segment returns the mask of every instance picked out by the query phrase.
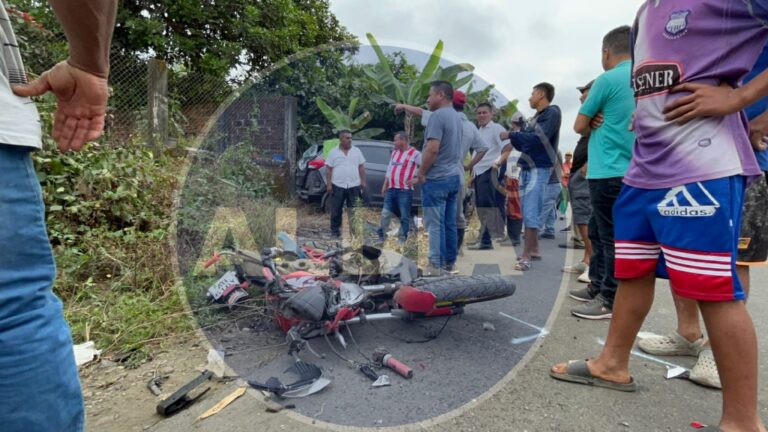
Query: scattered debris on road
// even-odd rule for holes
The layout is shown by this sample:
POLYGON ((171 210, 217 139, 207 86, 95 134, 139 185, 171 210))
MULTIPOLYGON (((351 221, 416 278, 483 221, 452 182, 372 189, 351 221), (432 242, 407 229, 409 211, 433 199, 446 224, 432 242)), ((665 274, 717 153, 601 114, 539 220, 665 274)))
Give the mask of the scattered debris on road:
POLYGON ((155 375, 147 384, 147 388, 156 396, 160 396, 162 392, 162 385, 169 377, 169 375, 159 375, 155 374, 155 375))
POLYGON ((98 359, 98 357, 101 353, 101 351, 97 350, 93 341, 89 341, 84 343, 80 344, 74 346, 74 353, 77 366, 79 367, 87 364, 98 359))
POLYGON ((169 397, 160 402, 156 407, 156 412, 161 415, 166 416, 173 414, 186 408, 198 400, 210 390, 210 386, 194 397, 190 397, 189 394, 204 382, 210 380, 213 375, 211 371, 206 370, 197 377, 180 388, 169 397))
POLYGON ((232 393, 223 399, 211 408, 199 416, 195 421, 199 421, 212 416, 218 413, 229 405, 244 394, 245 394, 247 387, 240 387, 232 393))

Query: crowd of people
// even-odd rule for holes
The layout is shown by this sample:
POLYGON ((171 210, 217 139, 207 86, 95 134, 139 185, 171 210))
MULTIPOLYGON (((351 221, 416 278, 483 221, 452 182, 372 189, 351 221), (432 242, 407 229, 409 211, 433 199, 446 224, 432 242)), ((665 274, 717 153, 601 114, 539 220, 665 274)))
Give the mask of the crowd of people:
MULTIPOLYGON (((456 259, 463 244, 467 225, 464 207, 468 187, 472 189, 480 224, 478 237, 467 248, 473 250, 492 250, 494 245, 519 246, 524 228, 525 236, 523 252, 515 268, 522 271, 530 270, 532 261, 541 259, 538 244, 538 238, 554 239, 555 222, 568 181, 571 163, 568 154, 564 163, 557 151, 562 112, 553 103, 555 89, 551 84, 541 83, 534 87, 529 102, 537 114, 527 122, 518 114, 510 124, 510 131, 493 121, 495 108, 489 102, 481 102, 475 109, 476 123, 469 120, 465 113, 466 95, 446 82, 432 82, 426 109, 403 104, 394 105, 395 113, 406 112, 420 118, 425 130, 425 142, 421 152, 411 145, 405 132, 397 132, 393 138, 395 144, 381 191, 384 197, 379 236, 381 242, 385 241, 393 216, 400 218, 399 242, 404 244, 409 234, 414 187, 420 183, 425 226, 430 238, 428 274, 441 274, 455 272, 456 259)), ((351 207, 365 185, 365 161, 360 152, 351 145, 350 131, 340 131, 340 146, 331 152, 326 162, 328 191, 331 197, 331 234, 339 238, 344 204, 351 207)))

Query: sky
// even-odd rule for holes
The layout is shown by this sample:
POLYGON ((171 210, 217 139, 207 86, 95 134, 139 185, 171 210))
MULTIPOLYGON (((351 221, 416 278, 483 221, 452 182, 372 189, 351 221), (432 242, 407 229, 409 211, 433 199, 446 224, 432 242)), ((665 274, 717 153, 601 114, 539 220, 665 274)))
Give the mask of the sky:
MULTIPOLYGON (((475 75, 490 83, 508 100, 519 99, 521 112, 528 118, 535 113, 526 103, 533 85, 543 81, 552 83, 556 88, 555 102, 563 111, 560 145, 561 150, 573 150, 578 139, 572 128, 579 106, 577 87, 585 84, 603 72, 600 61, 602 37, 610 30, 621 25, 631 25, 642 1, 590 0, 541 0, 531 1, 509 0, 423 0, 331 0, 331 10, 345 27, 363 43, 367 44, 366 32, 373 33, 380 45, 405 48, 416 64, 423 63, 424 57, 414 53, 430 53, 439 39, 444 42, 443 58, 453 63, 469 63, 475 66, 475 75)), ((361 58, 368 57, 363 49, 361 58)))

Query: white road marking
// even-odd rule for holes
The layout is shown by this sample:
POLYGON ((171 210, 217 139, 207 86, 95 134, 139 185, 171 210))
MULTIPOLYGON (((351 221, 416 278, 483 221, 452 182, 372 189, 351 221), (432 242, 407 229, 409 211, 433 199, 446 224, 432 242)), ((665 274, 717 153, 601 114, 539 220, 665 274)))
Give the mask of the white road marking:
POLYGON ((538 333, 523 337, 515 338, 511 339, 511 343, 515 345, 522 344, 536 339, 540 337, 548 335, 548 330, 542 328, 529 323, 524 321, 502 312, 499 312, 499 314, 505 317, 532 328, 538 331, 538 333))

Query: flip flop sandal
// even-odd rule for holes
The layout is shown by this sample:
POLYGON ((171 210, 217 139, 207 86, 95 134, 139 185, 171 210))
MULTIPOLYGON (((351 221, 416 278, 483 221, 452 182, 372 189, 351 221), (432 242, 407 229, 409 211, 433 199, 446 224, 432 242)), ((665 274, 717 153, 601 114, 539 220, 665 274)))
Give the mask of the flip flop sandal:
POLYGON ((717 426, 708 426, 701 429, 698 429, 698 431, 703 432, 723 432, 722 429, 717 426))
POLYGON ((514 270, 519 271, 527 271, 531 269, 532 265, 530 261, 526 260, 519 260, 514 267, 514 270))
POLYGON ((620 383, 609 381, 593 376, 589 370, 587 364, 587 360, 573 360, 568 362, 566 371, 563 375, 550 371, 550 376, 555 379, 568 382, 606 388, 619 391, 628 392, 633 392, 637 391, 637 385, 634 378, 630 378, 630 383, 620 383))

